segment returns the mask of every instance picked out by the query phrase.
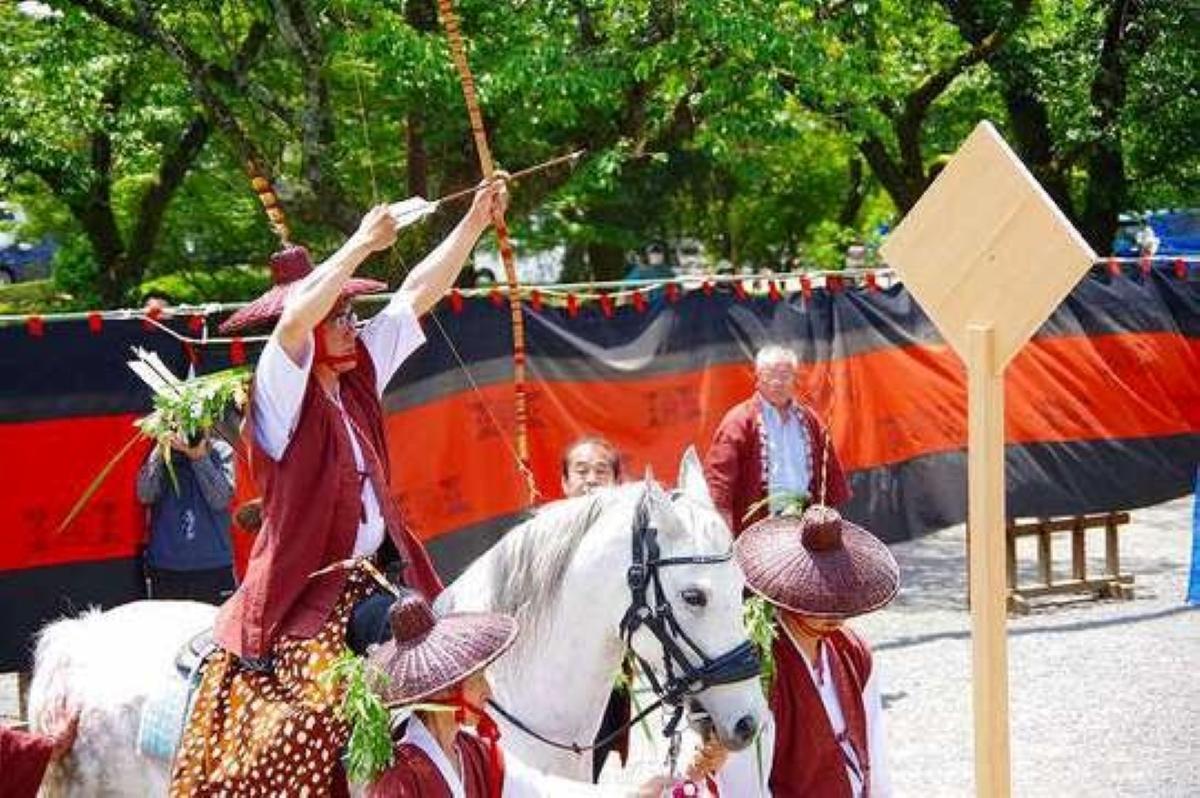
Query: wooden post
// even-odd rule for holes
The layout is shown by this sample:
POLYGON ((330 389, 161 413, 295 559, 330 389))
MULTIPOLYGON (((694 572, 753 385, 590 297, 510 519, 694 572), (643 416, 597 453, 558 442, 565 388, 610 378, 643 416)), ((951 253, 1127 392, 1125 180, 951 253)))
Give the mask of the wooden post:
POLYGON ((1106 552, 1106 565, 1107 575, 1116 577, 1120 575, 1119 541, 1117 521, 1115 514, 1109 514, 1105 528, 1106 552))
POLYGON ((1086 581, 1086 533, 1083 523, 1083 517, 1077 517, 1075 521, 1075 527, 1072 533, 1072 578, 1081 582, 1086 581))
POLYGON ((995 334, 991 325, 971 325, 968 329, 968 485, 972 567, 970 571, 974 688, 976 794, 985 798, 1010 795, 1006 621, 1006 578, 1004 468, 1004 390, 1002 372, 996 361, 995 334))
POLYGON ((1049 587, 1053 581, 1052 548, 1052 535, 1042 524, 1037 537, 1039 575, 1044 586, 1049 587))
POLYGON ((1094 253, 991 125, 982 121, 884 244, 881 251, 947 342, 968 365, 969 594, 972 618, 976 769, 976 794, 988 798, 1006 798, 1010 791, 1007 691, 1004 477, 1003 369, 1096 260, 1094 253))

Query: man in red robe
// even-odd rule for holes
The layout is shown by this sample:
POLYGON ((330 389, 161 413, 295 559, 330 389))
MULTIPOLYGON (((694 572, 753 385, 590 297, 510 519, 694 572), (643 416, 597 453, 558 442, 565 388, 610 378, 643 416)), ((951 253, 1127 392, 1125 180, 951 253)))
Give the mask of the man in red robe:
POLYGON ((0 798, 36 798, 46 771, 51 763, 59 760, 68 753, 74 742, 78 728, 79 712, 67 713, 63 707, 51 712, 46 721, 48 733, 42 734, 22 732, 0 725, 0 798))
POLYGON ((842 468, 824 425, 812 409, 794 397, 798 365, 794 351, 771 344, 760 349, 755 358, 756 393, 728 411, 716 431, 705 458, 704 471, 714 503, 736 537, 753 522, 777 512, 796 497, 834 507, 841 505, 851 496, 842 468))
POLYGON ((761 765, 752 751, 732 754, 717 779, 722 795, 821 798, 890 798, 892 792, 888 770, 880 693, 869 644, 844 624, 845 619, 876 610, 890 602, 899 589, 898 565, 884 544, 868 532, 843 520, 834 509, 814 504, 801 517, 785 516, 762 521, 747 530, 735 543, 735 555, 750 588, 774 607, 777 636, 773 645, 774 674, 768 696, 773 718, 763 729, 761 765))

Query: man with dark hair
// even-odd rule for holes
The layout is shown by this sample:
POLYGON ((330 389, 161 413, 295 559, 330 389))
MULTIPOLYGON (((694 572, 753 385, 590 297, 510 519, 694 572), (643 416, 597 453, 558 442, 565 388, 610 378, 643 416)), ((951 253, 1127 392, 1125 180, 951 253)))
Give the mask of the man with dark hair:
POLYGON ((565 450, 562 460, 562 482, 563 492, 566 497, 573 497, 587 494, 598 488, 611 486, 617 484, 620 478, 620 458, 619 453, 613 444, 600 436, 587 436, 576 441, 565 450))

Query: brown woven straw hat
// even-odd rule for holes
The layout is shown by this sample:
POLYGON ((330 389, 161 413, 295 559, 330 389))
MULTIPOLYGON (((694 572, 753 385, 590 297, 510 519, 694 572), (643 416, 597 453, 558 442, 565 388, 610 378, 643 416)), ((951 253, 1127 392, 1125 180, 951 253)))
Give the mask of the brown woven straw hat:
POLYGON ((779 607, 811 617, 842 618, 864 614, 888 604, 896 595, 899 585, 899 567, 885 544, 866 530, 847 521, 834 509, 823 505, 813 505, 800 517, 788 516, 769 518, 752 525, 735 541, 735 556, 751 589, 779 607))
POLYGON ((414 591, 402 589, 400 596, 389 609, 388 618, 392 631, 392 640, 373 648, 368 656, 368 663, 387 676, 386 686, 380 691, 385 702, 394 705, 413 703, 451 687, 484 668, 512 645, 517 633, 517 622, 510 616, 497 613, 451 613, 439 618, 425 599, 414 591))
MULTIPOLYGON (((220 325, 221 334, 229 334, 272 321, 281 315, 287 298, 295 283, 314 271, 308 250, 301 246, 293 245, 271 255, 270 264, 273 285, 262 295, 234 313, 220 325)), ((386 283, 364 278, 350 278, 343 286, 339 296, 346 298, 384 291, 387 287, 386 283)))

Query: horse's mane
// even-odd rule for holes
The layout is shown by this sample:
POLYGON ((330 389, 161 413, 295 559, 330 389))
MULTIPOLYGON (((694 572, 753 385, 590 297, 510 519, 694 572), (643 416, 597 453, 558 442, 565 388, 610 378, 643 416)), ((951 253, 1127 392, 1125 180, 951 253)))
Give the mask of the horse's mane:
POLYGON ((490 588, 492 610, 516 616, 521 629, 534 634, 554 606, 568 569, 584 537, 601 517, 616 506, 637 501, 645 487, 640 482, 546 505, 537 515, 510 531, 494 549, 490 588))

